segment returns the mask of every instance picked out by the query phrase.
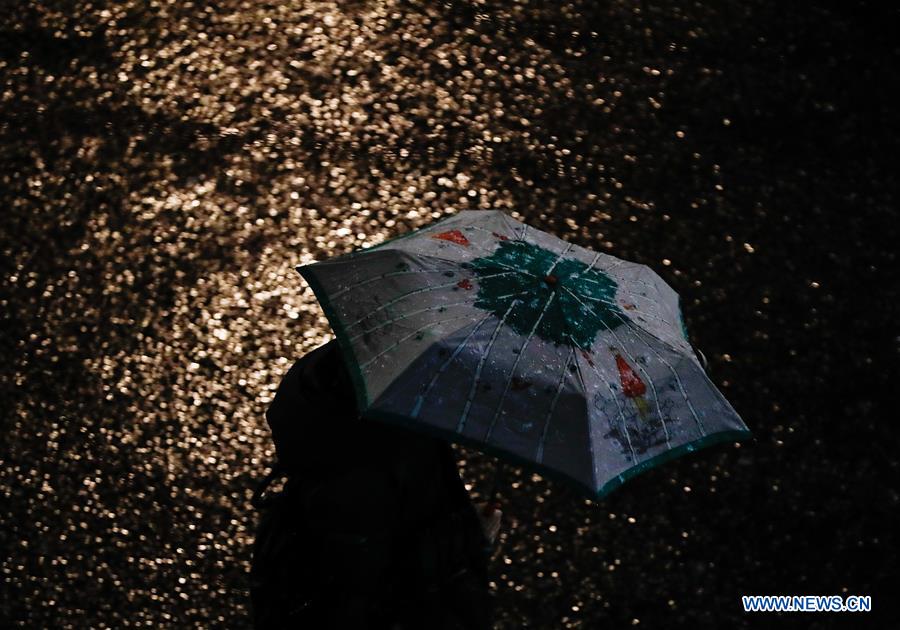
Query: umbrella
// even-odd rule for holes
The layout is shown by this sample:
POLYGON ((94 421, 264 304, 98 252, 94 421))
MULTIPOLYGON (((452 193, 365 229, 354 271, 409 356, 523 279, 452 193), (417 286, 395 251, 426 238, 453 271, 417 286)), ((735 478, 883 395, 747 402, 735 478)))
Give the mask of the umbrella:
POLYGON ((593 498, 603 497, 632 476, 691 450, 750 435, 743 421, 707 376, 688 340, 676 292, 648 267, 583 248, 531 227, 499 211, 464 211, 371 248, 296 268, 312 288, 334 331, 353 380, 358 406, 366 417, 425 431, 576 483, 593 498))

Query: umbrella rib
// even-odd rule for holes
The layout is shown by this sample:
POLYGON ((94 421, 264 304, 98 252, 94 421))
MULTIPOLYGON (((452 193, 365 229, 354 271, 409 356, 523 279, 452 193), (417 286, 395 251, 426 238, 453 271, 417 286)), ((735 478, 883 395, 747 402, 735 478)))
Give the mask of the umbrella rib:
MULTIPOLYGON (((630 291, 625 291, 621 294, 625 297, 636 299, 644 299, 657 304, 661 302, 647 295, 630 291)), ((616 280, 616 284, 621 287, 623 283, 633 282, 632 280, 620 278, 616 280)), ((599 282, 586 278, 582 278, 581 281, 593 284, 600 284, 599 282)), ((595 300, 602 301, 602 298, 590 298, 595 300)), ((577 277, 575 273, 572 277, 577 277)))
POLYGON ((495 266, 512 271, 513 272, 529 276, 533 278, 537 278, 537 276, 521 268, 514 267, 500 262, 496 260, 492 260, 487 263, 479 263, 485 267, 490 267, 495 266))
POLYGON ((532 278, 539 278, 534 273, 529 272, 522 268, 518 268, 498 262, 493 260, 491 264, 496 264, 503 268, 509 269, 513 272, 528 276, 532 278))
MULTIPOLYGON (((682 351, 669 341, 641 327, 639 323, 629 318, 623 318, 622 315, 615 311, 611 312, 618 317, 623 323, 637 328, 648 335, 659 341, 664 345, 676 352, 682 351)), ((619 306, 609 302, 602 302, 611 306, 619 306)), ((588 296, 581 296, 589 300, 588 296)))
POLYGON ((425 400, 436 383, 447 367, 458 355, 484 323, 491 317, 492 313, 488 313, 477 323, 465 338, 456 348, 452 354, 441 366, 434 375, 423 393, 417 396, 414 406, 410 414, 411 418, 416 418, 425 400))
MULTIPOLYGON (((658 341, 663 345, 676 353, 684 352, 684 348, 679 348, 670 341, 642 327, 639 323, 627 318, 623 319, 620 315, 619 319, 624 321, 628 325, 642 332, 646 335, 658 341)), ((678 338, 681 339, 680 335, 678 338)))
MULTIPOLYGON (((645 311, 639 311, 640 315, 660 322, 671 328, 675 328, 675 324, 666 319, 645 311)), ((619 309, 619 304, 605 300, 602 298, 597 298, 586 295, 582 295, 583 298, 592 302, 599 302, 608 306, 613 306, 619 309)), ((626 295, 630 298, 638 297, 636 293, 627 293, 626 295)), ((652 302, 651 298, 645 295, 640 296, 652 302)), ((622 318, 617 312, 616 317, 622 318)), ((654 304, 658 304, 660 302, 653 302, 654 304)), ((629 321, 635 322, 629 318, 629 321)))
MULTIPOLYGON (((658 392, 652 378, 643 366, 632 356, 613 329, 588 305, 581 301, 578 296, 568 289, 564 287, 562 288, 566 291, 588 310, 613 336, 622 349, 635 366, 642 372, 649 383, 652 390, 657 409, 658 415, 663 426, 667 448, 671 448, 670 439, 668 428, 666 421, 662 414, 658 392)), ((614 314, 621 319, 623 319, 618 314, 614 314)))
MULTIPOLYGON (((633 283, 641 284, 647 287, 652 288, 656 288, 656 285, 647 282, 636 278, 628 278, 618 277, 618 280, 633 283)), ((582 281, 595 284, 601 284, 597 281, 589 278, 582 278, 582 281)), ((613 275, 608 273, 614 267, 609 267, 611 268, 600 270, 608 275, 613 275)))
MULTIPOLYGON (((575 353, 575 349, 578 345, 572 336, 572 330, 566 317, 560 306, 563 325, 566 331, 566 335, 571 343, 572 355, 575 359, 574 365, 577 376, 580 383, 585 401, 587 414, 587 433, 591 447, 592 455, 596 452, 596 446, 593 441, 594 437, 594 431, 592 427, 591 408, 589 399, 588 389, 581 366, 575 353)), ((593 460, 591 468, 593 488, 597 488, 597 463, 593 460)), ((631 448, 630 438, 623 418, 623 426, 626 430, 626 436, 629 441, 629 446, 634 456, 633 448, 631 448)), ((621 416, 621 408, 619 412, 621 416)))
POLYGON ((590 271, 599 259, 602 253, 596 253, 595 256, 589 265, 585 268, 576 272, 569 277, 569 279, 576 278, 580 277, 583 273, 590 271))
MULTIPOLYGON (((644 344, 658 357, 661 362, 667 366, 672 373, 677 383, 683 398, 687 404, 698 427, 703 437, 707 434, 704 424, 700 419, 687 394, 680 377, 674 367, 644 338, 644 344)), ((637 332, 645 334, 649 334, 641 328, 637 326, 630 326, 637 332)), ((658 339, 656 336, 650 335, 653 338, 658 339)))
POLYGON ((456 281, 437 285, 431 285, 410 291, 388 301, 377 308, 369 312, 363 317, 347 325, 347 329, 357 325, 374 313, 378 312, 392 305, 401 300, 414 295, 432 291, 445 288, 449 288, 456 285, 459 281, 456 281))
MULTIPOLYGON (((514 267, 500 262, 496 260, 492 260, 485 266, 491 266, 493 265, 532 277, 537 278, 537 276, 520 268, 514 267)), ((472 245, 463 245, 450 240, 446 242, 459 247, 469 248, 472 245)), ((527 228, 527 224, 523 224, 523 232, 518 240, 522 240, 524 237, 524 233, 527 228)), ((487 249, 482 247, 477 249, 484 253, 488 253, 487 249)), ((430 257, 446 260, 432 254, 426 254, 430 257)), ((485 229, 478 226, 468 226, 485 231, 485 229)))
MULTIPOLYGON (((681 380, 676 370, 646 339, 642 339, 643 342, 672 373, 678 385, 682 395, 702 435, 706 435, 706 431, 704 426, 692 404, 684 388, 681 380)), ((634 323, 613 311, 613 314, 617 317, 630 329, 649 335, 653 338, 667 345, 665 341, 654 335, 653 335, 634 323)), ((600 320, 608 330, 612 331, 593 310, 588 307, 592 314, 600 320)), ((578 299, 572 292, 565 289, 572 295, 578 299)), ((655 391, 652 380, 648 377, 655 391)), ((664 427, 665 429, 665 422, 663 419, 664 427)), ((673 350, 677 350, 673 346, 673 350)), ((667 427, 666 434, 668 435, 667 427)))
MULTIPOLYGON (((637 462, 637 457, 632 444, 626 420, 617 396, 605 377, 598 371, 596 367, 589 362, 589 365, 599 379, 607 388, 617 408, 619 417, 621 419, 628 447, 634 461, 637 462)), ((573 345, 579 348, 580 350, 585 351, 573 338, 570 333, 568 336, 573 345)), ((580 371, 580 365, 576 358, 576 365, 580 371)), ((582 375, 582 382, 585 382, 582 375)))
POLYGON ((574 347, 570 347, 570 352, 567 358, 566 363, 563 369, 549 409, 544 419, 542 433, 540 438, 536 455, 536 461, 541 464, 543 460, 544 448, 549 430, 550 422, 563 386, 565 382, 566 373, 572 361, 575 352, 574 347))
MULTIPOLYGON (((668 335, 664 335, 662 330, 659 335, 643 328, 644 324, 645 323, 625 318, 628 324, 645 332, 649 335, 663 343, 663 344, 677 352, 684 352, 684 348, 678 348, 675 344, 684 338, 679 335, 672 337, 668 335)), ((617 314, 620 320, 623 318, 617 314)))
MULTIPOLYGON (((489 232, 494 235, 494 232, 477 225, 471 225, 471 227, 477 230, 481 230, 483 232, 489 232)), ((565 252, 564 251, 562 255, 569 251, 574 245, 566 241, 561 241, 567 245, 565 252)), ((535 278, 538 277, 532 274, 527 274, 535 278)), ((522 271, 523 274, 528 272, 522 271)), ((521 271, 520 269, 516 268, 517 270, 521 271)), ((560 238, 556 240, 561 240, 560 238)))
MULTIPOLYGON (((464 248, 465 251, 470 251, 474 250, 481 253, 489 255, 493 253, 492 251, 483 246, 480 246, 467 240, 467 244, 458 243, 454 241, 440 239, 447 243, 455 246, 464 248)), ((422 254, 430 257, 441 258, 433 254, 422 254)), ((426 238, 433 238, 432 234, 428 233, 426 238)), ((426 234, 422 234, 423 238, 426 237, 426 234)), ((476 226, 467 226, 471 228, 476 226)))
MULTIPOLYGON (((419 232, 412 239, 427 238, 434 238, 434 234, 439 234, 448 230, 457 230, 460 228, 453 225, 435 225, 428 227, 421 228, 418 230, 413 230, 413 232, 419 232)), ((468 244, 464 245, 455 241, 449 241, 445 239, 439 239, 448 244, 466 248, 466 252, 473 249, 486 254, 490 253, 487 249, 476 244, 466 239, 468 244)), ((420 255, 429 256, 436 259, 441 257, 423 253, 420 255)), ((396 251, 402 251, 409 252, 409 250, 399 249, 396 251)), ((404 234, 412 234, 412 232, 404 232, 404 234)), ((384 245, 387 241, 377 244, 384 245)), ((453 263, 458 261, 449 261, 453 263)))
MULTIPOLYGON (((624 294, 630 299, 642 298, 656 304, 661 303, 657 300, 654 300, 648 296, 628 291, 624 294)), ((573 274, 569 279, 578 278, 584 273, 590 270, 602 254, 597 253, 594 259, 588 267, 580 271, 573 274)), ((648 287, 656 289, 656 286, 637 279, 618 278, 617 284, 621 285, 623 280, 626 282, 636 282, 648 287)), ((582 296, 587 299, 618 307, 619 305, 614 302, 587 296, 582 296)), ((663 318, 647 313, 651 317, 671 327, 676 325, 663 318)), ((589 278, 581 278, 582 281, 594 284, 601 284, 589 278)), ((605 270, 601 270, 605 272, 615 267, 610 267, 605 270)))
MULTIPOLYGON (((480 260, 482 265, 486 267, 496 266, 507 270, 537 278, 537 276, 528 272, 523 269, 506 264, 496 260, 492 260, 488 263, 483 261, 489 257, 476 258, 480 260)), ((444 258, 433 253, 424 254, 416 254, 431 259, 452 263, 458 265, 471 261, 461 261, 444 258)), ((468 248, 469 246, 459 244, 452 241, 445 241, 448 243, 460 247, 468 248)), ((487 249, 481 248, 480 252, 488 253, 487 249)))
POLYGON ((461 433, 464 428, 467 418, 484 363, 492 348, 499 332, 513 308, 520 302, 517 298, 512 301, 498 324, 492 334, 487 347, 480 357, 472 383, 466 401, 465 406, 457 425, 457 432, 461 433))
MULTIPOLYGON (((583 373, 576 357, 575 363, 576 371, 581 386, 585 401, 587 414, 587 431, 590 445, 591 445, 592 454, 596 451, 596 446, 593 441, 593 431, 591 426, 591 413, 588 401, 588 391, 583 373)), ((596 462, 592 461, 591 469, 593 485, 593 488, 598 488, 596 462)), ((571 330, 567 322, 565 325, 571 340, 571 330)), ((573 346, 573 356, 575 356, 573 346)))
MULTIPOLYGON (((537 245, 535 242, 525 241, 525 239, 529 226, 528 224, 522 223, 521 231, 516 240, 540 247, 543 247, 541 245, 537 245)), ((559 255, 562 256, 573 248, 575 245, 563 239, 547 233, 543 233, 547 236, 551 236, 557 242, 565 244, 566 246, 565 250, 559 255)), ((557 254, 548 244, 546 249, 552 253, 557 254)), ((539 234, 543 232, 538 231, 539 234)))
MULTIPOLYGON (((351 342, 363 336, 386 326, 409 318, 414 315, 421 313, 435 311, 441 311, 441 309, 447 309, 452 307, 470 305, 477 306, 477 302, 480 298, 476 295, 472 299, 448 304, 439 304, 424 308, 406 312, 401 316, 393 318, 361 332, 349 338, 351 342)), ((502 299, 516 296, 521 293, 517 292, 496 297, 495 299, 502 299)))
POLYGON ((476 295, 471 300, 467 300, 448 304, 439 304, 416 310, 406 312, 402 316, 396 317, 381 323, 371 328, 364 330, 357 334, 349 338, 351 342, 363 336, 383 327, 409 318, 416 314, 433 311, 440 311, 440 309, 445 309, 456 306, 472 305, 478 300, 476 295))
POLYGON ((526 233, 528 228, 528 224, 524 223, 522 223, 522 228, 521 233, 518 238, 518 240, 523 241, 524 241, 526 233))
POLYGON ((361 370, 366 368, 377 359, 396 348, 409 338, 414 336, 418 333, 430 327, 442 324, 448 322, 471 317, 471 313, 465 313, 467 314, 459 315, 441 320, 429 322, 400 339, 374 356, 364 363, 359 366, 361 370))
POLYGON ((332 295, 330 299, 334 300, 340 297, 346 293, 361 286, 389 277, 401 275, 405 275, 423 273, 445 273, 452 270, 449 267, 444 269, 421 269, 405 271, 390 272, 369 278, 349 286, 343 288, 332 295))
POLYGON ((511 217, 508 214, 504 213, 503 214, 504 221, 508 224, 512 224, 510 227, 513 233, 513 238, 517 240, 523 240, 525 233, 526 228, 527 230, 527 224, 516 220, 511 217), (522 225, 521 232, 517 238, 516 233, 520 228, 519 226, 522 225))
MULTIPOLYGON (((493 235, 499 232, 497 232, 483 228, 479 226, 471 225, 472 228, 485 232, 490 233, 493 235)), ((508 235, 504 234, 503 235, 503 236, 507 236, 508 239, 508 235)))
MULTIPOLYGON (((507 378, 505 386, 499 402, 496 408, 484 440, 485 443, 489 442, 509 390, 517 366, 526 348, 532 339, 538 327, 551 303, 556 295, 555 291, 550 294, 539 315, 536 319, 525 341, 522 345, 518 353, 507 378)), ((553 263, 547 271, 545 275, 549 276, 556 267, 562 258, 572 249, 573 245, 569 243, 565 250, 557 256, 553 263)))
POLYGON ((552 292, 539 315, 536 319, 525 341, 522 345, 515 359, 507 378, 504 390, 498 403, 484 439, 485 444, 489 442, 509 390, 517 366, 526 348, 532 339, 547 310, 556 294, 552 292))
MULTIPOLYGON (((620 278, 616 278, 618 286, 624 283, 637 283, 652 289, 659 290, 656 284, 651 283, 635 278, 620 278)), ((630 299, 642 298, 656 304, 661 304, 660 300, 655 300, 647 296, 629 290, 624 293, 630 299)), ((580 276, 590 270, 603 254, 597 253, 594 259, 588 267, 580 271, 573 274, 569 278, 580 278, 580 276)), ((600 270, 609 275, 610 271, 622 265, 625 261, 619 259, 615 259, 614 263, 605 269, 600 270)), ((670 327, 675 327, 675 324, 663 318, 649 313, 645 313, 652 318, 670 327)), ((583 296, 587 299, 618 307, 618 304, 598 298, 583 296)), ((595 280, 588 278, 581 278, 582 281, 594 284, 601 284, 595 280)))
MULTIPOLYGON (((480 261, 480 265, 486 268, 496 267, 536 278, 539 277, 518 267, 495 260, 485 263, 486 257, 476 259, 480 261)), ((452 263, 458 267, 461 261, 448 259, 432 254, 417 254, 420 256, 439 261, 452 263)), ((450 243, 458 245, 457 243, 450 241, 450 243)), ((483 253, 488 250, 482 249, 483 253)), ((483 276, 487 278, 492 276, 483 276)))
MULTIPOLYGON (((377 308, 369 312, 361 318, 345 326, 348 328, 354 327, 366 319, 371 315, 384 309, 396 303, 397 302, 410 296, 444 288, 448 288, 457 285, 459 281, 444 284, 427 286, 403 294, 381 305, 377 308)), ((503 275, 508 275, 513 272, 503 272, 501 273, 481 277, 480 279, 502 276, 503 275)))
MULTIPOLYGON (((655 315, 646 311, 641 311, 642 315, 647 316, 668 326, 672 327, 676 326, 673 323, 661 317, 655 315)), ((606 305, 619 308, 620 304, 603 299, 584 295, 583 298, 594 302, 599 302, 606 305)), ((641 296, 656 304, 660 303, 646 296, 641 296)), ((625 294, 630 298, 634 298, 638 294, 629 293, 625 294)))
POLYGON ((625 264, 625 260, 620 258, 616 258, 610 266, 607 267, 602 271, 607 272, 620 267, 625 264))
MULTIPOLYGON (((418 234, 412 237, 412 232, 407 232, 394 238, 398 238, 410 235, 413 239, 426 238, 433 238, 435 234, 449 230, 460 229, 452 225, 440 225, 438 224, 418 230, 418 234)), ((442 239, 445 243, 465 248, 466 251, 474 250, 485 254, 493 253, 486 248, 473 243, 463 244, 452 241, 442 239)), ((458 261, 446 259, 431 253, 423 255, 451 262, 458 262, 458 261)), ((388 243, 389 239, 373 246, 372 250, 388 243)), ((366 249, 361 251, 351 252, 349 255, 368 253, 366 249)), ((408 251, 397 247, 396 251, 408 251)), ((470 225, 464 227, 478 227, 470 225)))
MULTIPOLYGON (((660 312, 662 312, 663 302, 644 294, 636 293, 632 291, 625 291, 622 296, 631 300, 636 300, 640 299, 648 301, 651 304, 658 305, 660 308, 660 312)), ((642 315, 647 315, 653 319, 657 320, 670 327, 677 327, 674 323, 658 315, 645 311, 639 311, 642 315)))

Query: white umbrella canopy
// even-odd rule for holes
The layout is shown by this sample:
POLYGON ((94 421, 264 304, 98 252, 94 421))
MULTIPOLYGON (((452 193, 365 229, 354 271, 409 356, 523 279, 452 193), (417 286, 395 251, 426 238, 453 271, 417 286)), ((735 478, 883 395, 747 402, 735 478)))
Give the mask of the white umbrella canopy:
POLYGON ((466 211, 366 250, 297 268, 311 286, 333 328, 352 377, 359 407, 365 416, 428 432, 577 483, 590 497, 601 498, 635 474, 696 448, 750 436, 743 421, 707 376, 688 342, 676 292, 648 267, 583 248, 526 225, 499 211, 466 211))

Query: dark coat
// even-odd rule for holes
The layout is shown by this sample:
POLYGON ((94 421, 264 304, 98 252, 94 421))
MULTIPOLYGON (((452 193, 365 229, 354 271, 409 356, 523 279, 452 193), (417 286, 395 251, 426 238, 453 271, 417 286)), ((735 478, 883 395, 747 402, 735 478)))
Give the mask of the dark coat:
POLYGON ((251 592, 256 628, 490 628, 486 579, 486 543, 471 501, 457 473, 453 451, 447 443, 397 427, 359 417, 350 381, 335 341, 310 352, 294 364, 284 378, 267 413, 280 466, 288 473, 286 488, 263 512, 254 552, 251 592))

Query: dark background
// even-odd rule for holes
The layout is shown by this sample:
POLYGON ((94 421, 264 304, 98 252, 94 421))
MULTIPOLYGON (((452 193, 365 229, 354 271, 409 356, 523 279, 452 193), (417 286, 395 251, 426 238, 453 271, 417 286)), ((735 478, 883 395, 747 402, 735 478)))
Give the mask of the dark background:
MULTIPOLYGON (((0 627, 247 627, 247 572, 255 518, 247 498, 274 454, 263 412, 289 363, 332 335, 320 309, 292 266, 374 243, 464 208, 498 208, 578 244, 652 266, 680 293, 692 339, 709 359, 711 376, 756 435, 754 441, 703 450, 640 476, 600 503, 588 504, 568 489, 517 470, 504 493, 505 533, 492 570, 500 628, 592 628, 897 627, 898 500, 897 395, 896 166, 897 11, 866 2, 434 2, 221 2, 5 3, 0 11, 0 353, 0 627), (875 611, 868 615, 743 613, 740 594, 871 594, 875 611)), ((492 461, 463 452, 465 480, 483 491, 492 461)))

